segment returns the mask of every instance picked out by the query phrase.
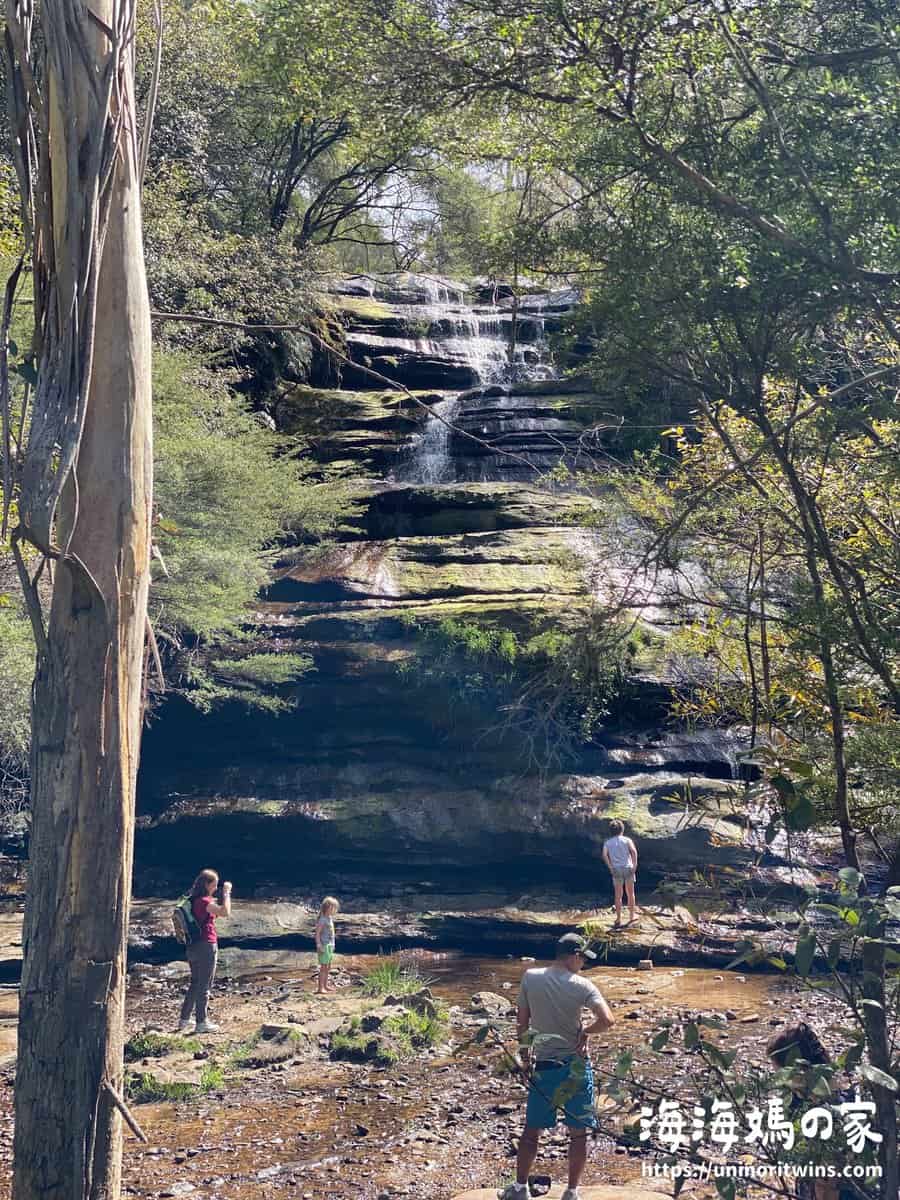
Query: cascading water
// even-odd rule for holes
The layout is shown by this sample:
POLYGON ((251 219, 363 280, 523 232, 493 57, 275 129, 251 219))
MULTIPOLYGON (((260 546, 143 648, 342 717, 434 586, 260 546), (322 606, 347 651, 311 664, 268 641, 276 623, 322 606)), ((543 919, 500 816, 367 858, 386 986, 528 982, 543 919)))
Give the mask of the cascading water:
POLYGON ((451 477, 452 468, 450 450, 452 427, 458 415, 461 405, 459 398, 454 396, 434 404, 428 417, 422 434, 415 448, 409 465, 410 471, 409 481, 419 481, 430 484, 447 482, 451 477))
POLYGON ((459 287, 427 280, 403 310, 401 335, 360 333, 359 340, 387 355, 405 355, 419 363, 442 361, 467 372, 471 387, 462 391, 443 391, 444 398, 435 403, 409 456, 394 474, 397 481, 430 484, 472 480, 509 479, 518 464, 519 473, 529 474, 529 448, 542 460, 560 453, 553 436, 566 430, 568 425, 527 393, 527 385, 556 378, 547 337, 548 316, 566 309, 573 302, 567 293, 562 305, 550 296, 527 296, 513 309, 510 302, 464 305, 459 287))

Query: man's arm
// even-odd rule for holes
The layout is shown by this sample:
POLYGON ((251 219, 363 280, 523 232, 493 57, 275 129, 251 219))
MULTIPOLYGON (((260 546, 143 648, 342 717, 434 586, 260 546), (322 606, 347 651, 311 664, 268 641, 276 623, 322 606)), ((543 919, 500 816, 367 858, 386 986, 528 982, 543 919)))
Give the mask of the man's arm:
POLYGON ((529 1007, 524 1001, 520 1000, 517 1007, 516 1025, 520 1059, 525 1067, 529 1065, 531 1050, 530 1044, 527 1040, 531 1016, 529 1007))
POLYGON ((635 842, 631 839, 628 839, 629 843, 629 849, 632 868, 636 871, 638 863, 638 854, 635 842))
POLYGON ((614 1019, 607 1003, 599 994, 586 1005, 595 1016, 594 1022, 582 1027, 579 1045, 579 1053, 587 1054, 589 1037, 603 1032, 612 1026, 614 1019))
POLYGON ((602 858, 604 862, 607 866, 610 871, 612 871, 612 867, 607 848, 606 844, 604 844, 602 852, 602 858))

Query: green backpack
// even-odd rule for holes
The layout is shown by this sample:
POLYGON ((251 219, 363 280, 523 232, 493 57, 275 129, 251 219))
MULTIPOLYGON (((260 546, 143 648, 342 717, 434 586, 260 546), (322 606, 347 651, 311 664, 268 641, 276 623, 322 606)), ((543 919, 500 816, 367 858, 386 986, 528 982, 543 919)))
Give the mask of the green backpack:
POLYGON ((189 895, 182 898, 175 906, 172 913, 172 923, 176 938, 184 945, 188 945, 201 939, 202 932, 201 928, 193 913, 193 898, 189 895))

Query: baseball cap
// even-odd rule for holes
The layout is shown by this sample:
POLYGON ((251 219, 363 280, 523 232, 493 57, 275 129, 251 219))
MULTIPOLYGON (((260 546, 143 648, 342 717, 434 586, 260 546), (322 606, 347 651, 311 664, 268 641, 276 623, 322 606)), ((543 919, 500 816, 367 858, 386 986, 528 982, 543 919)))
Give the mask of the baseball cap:
POLYGON ((593 960, 597 957, 595 953, 589 949, 589 943, 585 938, 575 933, 567 933, 560 937, 556 944, 558 954, 568 955, 578 953, 582 954, 586 959, 593 960))

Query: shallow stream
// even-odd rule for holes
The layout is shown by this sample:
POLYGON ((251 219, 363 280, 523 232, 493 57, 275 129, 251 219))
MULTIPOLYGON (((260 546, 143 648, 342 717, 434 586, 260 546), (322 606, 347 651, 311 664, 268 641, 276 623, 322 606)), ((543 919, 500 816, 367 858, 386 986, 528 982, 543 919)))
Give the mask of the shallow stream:
MULTIPOLYGON (((450 1041, 391 1069, 329 1061, 323 1054, 259 1072, 196 1102, 140 1106, 137 1114, 151 1142, 146 1148, 129 1139, 126 1156, 126 1184, 132 1195, 153 1196, 191 1195, 211 1200, 255 1200, 285 1194, 312 1200, 376 1200, 399 1196, 444 1200, 467 1187, 490 1187, 509 1179, 523 1108, 524 1089, 500 1067, 500 1056, 479 1050, 453 1054, 481 1023, 464 1011, 475 991, 492 991, 514 1003, 518 981, 529 961, 438 953, 408 954, 451 1014, 450 1041)), ((728 1013, 727 1027, 717 1036, 722 1046, 739 1047, 744 1059, 761 1061, 772 1027, 803 1013, 815 1020, 819 998, 797 993, 788 981, 774 975, 739 975, 707 969, 601 967, 588 972, 609 1000, 617 1021, 611 1032, 593 1042, 593 1058, 599 1082, 625 1048, 646 1060, 645 1077, 664 1087, 694 1069, 677 1037, 665 1055, 647 1055, 648 1034, 664 1018, 728 1013)), ((233 1039, 233 1024, 291 1019, 326 1019, 335 1007, 346 1010, 352 988, 344 986, 332 997, 312 996, 313 957, 307 955, 303 969, 235 976, 216 999, 215 1014, 233 1039)), ((586 1182, 629 1182, 640 1178, 640 1158, 616 1144, 613 1126, 593 1143, 586 1182)), ((145 1025, 164 1009, 170 1021, 179 987, 173 983, 171 993, 134 994, 132 1024, 145 1025)), ((565 1152, 565 1134, 547 1136, 535 1170, 559 1177, 565 1152)), ((342 980, 348 983, 374 966, 375 956, 341 956, 342 980)))

